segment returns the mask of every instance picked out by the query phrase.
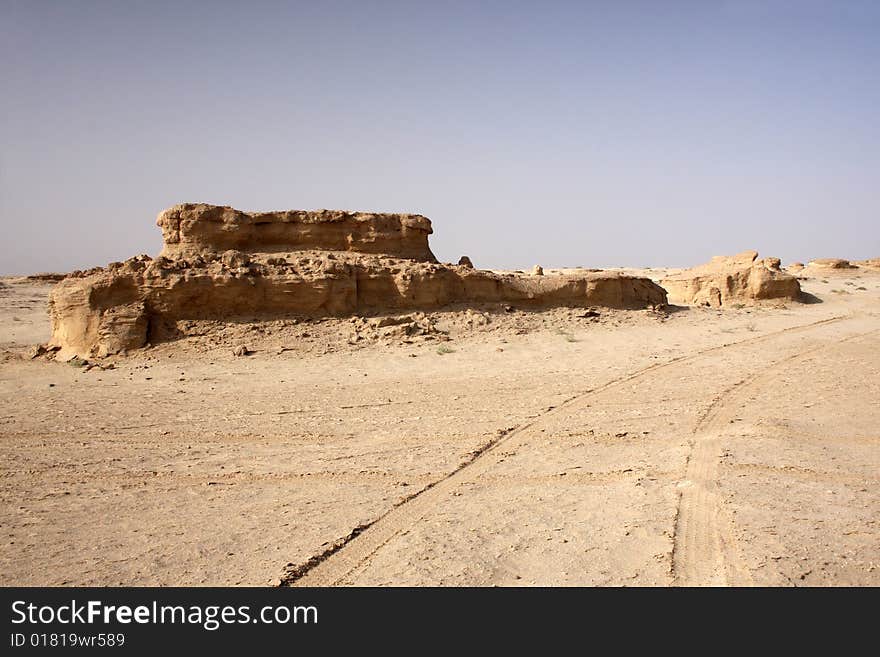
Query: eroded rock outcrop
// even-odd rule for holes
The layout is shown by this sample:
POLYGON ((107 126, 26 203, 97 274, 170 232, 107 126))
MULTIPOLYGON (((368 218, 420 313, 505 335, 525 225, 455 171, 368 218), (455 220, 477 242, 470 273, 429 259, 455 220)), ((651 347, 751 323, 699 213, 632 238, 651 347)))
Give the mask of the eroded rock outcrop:
POLYGON ((403 258, 429 262, 437 262, 428 245, 428 236, 432 233, 431 222, 424 216, 413 214, 368 213, 331 210, 292 210, 276 212, 245 212, 229 207, 204 204, 180 204, 160 213, 156 222, 163 232, 164 248, 161 255, 171 258, 218 253, 230 250, 249 252, 284 252, 314 250, 396 255, 403 258))
POLYGON ((787 299, 796 300, 800 298, 800 287, 797 279, 780 269, 780 261, 777 257, 759 260, 757 251, 747 251, 734 256, 717 256, 705 265, 686 270, 662 280, 661 285, 665 288, 672 303, 718 307, 735 303, 747 303, 770 299, 787 299))
POLYGON ((819 259, 811 260, 808 264, 809 267, 815 269, 829 269, 833 270, 842 269, 853 269, 857 268, 848 261, 849 260, 834 258, 821 258, 819 259))
POLYGON ((454 304, 505 302, 530 307, 569 305, 641 308, 666 304, 666 292, 648 279, 614 273, 592 272, 574 275, 532 276, 477 270, 467 264, 454 265, 437 264, 426 243, 431 221, 417 215, 380 215, 339 212, 319 215, 339 220, 299 221, 316 213, 299 212, 251 214, 211 206, 181 205, 161 214, 158 221, 167 241, 160 257, 138 256, 122 263, 70 275, 56 286, 49 301, 53 328, 52 344, 66 354, 107 355, 174 338, 177 322, 188 320, 245 320, 303 316, 318 317, 433 309, 454 304), (254 223, 254 217, 268 217, 268 223, 254 223), (382 248, 389 252, 376 255, 368 250, 382 248), (232 244, 244 246, 245 250, 224 248, 232 244), (321 249, 305 249, 305 245, 321 245, 321 249), (278 217, 299 217, 291 222, 278 217))

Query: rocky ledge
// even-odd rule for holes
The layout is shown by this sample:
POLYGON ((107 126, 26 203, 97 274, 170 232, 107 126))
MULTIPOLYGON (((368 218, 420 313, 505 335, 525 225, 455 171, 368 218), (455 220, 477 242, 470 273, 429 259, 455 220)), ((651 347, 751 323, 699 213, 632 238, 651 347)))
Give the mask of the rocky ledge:
POLYGON ((52 345, 67 355, 108 355, 175 338, 175 323, 190 320, 254 321, 301 316, 316 317, 358 315, 433 309, 456 304, 511 303, 533 308, 556 306, 634 308, 657 307, 666 304, 666 291, 648 279, 608 272, 537 276, 479 270, 468 264, 437 264, 427 245, 431 222, 419 215, 381 215, 365 213, 295 211, 255 214, 214 206, 187 204, 163 212, 157 219, 165 237, 165 247, 160 257, 139 256, 85 272, 76 272, 60 282, 51 293, 52 345))

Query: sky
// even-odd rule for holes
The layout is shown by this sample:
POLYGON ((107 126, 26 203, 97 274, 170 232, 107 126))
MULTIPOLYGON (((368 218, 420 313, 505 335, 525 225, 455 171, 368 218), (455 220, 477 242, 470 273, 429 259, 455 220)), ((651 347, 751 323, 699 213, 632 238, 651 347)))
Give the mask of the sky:
POLYGON ((0 0, 0 275, 85 268, 161 250, 156 214, 179 202, 208 202, 249 210, 322 208, 423 213, 433 221, 432 249, 442 262, 467 254, 481 268, 652 266, 691 266, 715 256, 750 249, 788 261, 825 257, 860 259, 880 256, 880 2, 744 1, 419 2, 220 2, 0 0))

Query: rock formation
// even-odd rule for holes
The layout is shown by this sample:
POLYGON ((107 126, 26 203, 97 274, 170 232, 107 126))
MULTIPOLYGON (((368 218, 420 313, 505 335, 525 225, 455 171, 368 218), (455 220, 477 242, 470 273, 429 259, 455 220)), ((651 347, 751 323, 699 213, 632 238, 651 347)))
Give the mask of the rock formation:
POLYGON ((737 303, 750 303, 758 300, 773 299, 799 299, 800 287, 796 277, 781 271, 779 258, 757 259, 758 253, 754 251, 747 251, 734 256, 717 256, 707 264, 687 270, 662 280, 661 285, 666 289, 671 302, 716 307, 737 303))
POLYGON ((86 272, 75 272, 55 286, 50 301, 53 330, 52 344, 66 354, 103 356, 175 337, 177 321, 201 319, 268 319, 295 316, 325 317, 439 308, 447 305, 502 302, 537 308, 558 305, 639 308, 664 305, 666 292, 647 278, 600 272, 538 277, 477 270, 465 263, 457 266, 437 263, 427 244, 431 221, 418 215, 390 215, 329 211, 309 212, 299 211, 253 214, 215 206, 186 204, 164 211, 157 219, 166 240, 160 257, 139 256, 86 272))
POLYGON ((67 274, 50 272, 42 272, 26 276, 27 281, 34 281, 46 283, 53 283, 64 279, 67 274))
POLYGON ((324 210, 311 211, 295 210, 257 213, 245 212, 231 208, 204 204, 180 204, 160 213, 156 222, 163 232, 164 248, 161 255, 170 258, 188 257, 231 250, 268 253, 312 250, 394 255, 401 258, 430 262, 437 262, 428 245, 428 237, 432 232, 431 223, 426 217, 415 214, 385 214, 324 210))
POLYGON ((819 259, 811 260, 808 264, 809 267, 819 269, 851 269, 856 268, 848 260, 833 258, 823 258, 819 259))

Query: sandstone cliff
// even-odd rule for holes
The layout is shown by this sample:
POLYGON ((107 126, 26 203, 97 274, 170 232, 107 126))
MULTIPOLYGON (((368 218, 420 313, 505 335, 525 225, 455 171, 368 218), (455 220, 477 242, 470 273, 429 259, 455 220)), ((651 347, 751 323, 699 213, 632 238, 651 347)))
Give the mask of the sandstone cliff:
POLYGON ((221 253, 230 249, 249 252, 288 252, 296 250, 318 250, 352 252, 372 254, 393 254, 401 258, 432 262, 437 262, 428 245, 428 237, 432 232, 430 219, 416 214, 390 214, 321 210, 312 211, 296 210, 257 213, 245 212, 228 207, 200 204, 180 204, 160 213, 156 223, 162 230, 164 242, 163 257, 184 257, 208 253, 221 253))
POLYGON ((749 303, 760 300, 773 299, 799 299, 800 287, 796 278, 781 270, 779 258, 757 259, 758 253, 754 251, 747 251, 734 256, 717 256, 707 264, 687 270, 662 280, 661 284, 667 291, 670 302, 704 306, 719 307, 733 303, 749 303))
POLYGON ((139 257, 104 269, 66 278, 54 289, 49 302, 54 334, 51 343, 73 353, 103 355, 141 347, 147 343, 173 337, 173 322, 190 319, 244 319, 298 316, 322 317, 437 308, 454 304, 505 302, 536 308, 562 305, 637 308, 663 305, 666 301, 664 290, 647 279, 612 273, 588 273, 576 276, 522 276, 477 270, 468 267, 416 262, 381 256, 354 257, 324 252, 299 253, 296 257, 250 257, 238 252, 227 252, 220 258, 198 256, 194 260, 139 257))
POLYGON ((162 213, 158 220, 166 240, 163 255, 153 259, 146 255, 85 272, 75 272, 59 283, 51 293, 52 343, 66 355, 107 355, 174 338, 176 322, 188 320, 251 320, 298 316, 321 317, 439 308, 447 305, 505 302, 531 307, 598 305, 619 308, 641 308, 666 304, 666 292, 648 279, 614 273, 590 272, 575 275, 531 276, 477 270, 466 262, 458 266, 438 264, 428 248, 429 220, 417 215, 381 215, 323 211, 315 213, 298 211, 252 214, 207 205, 180 205, 162 213), (242 249, 225 248, 234 244, 242 249))

